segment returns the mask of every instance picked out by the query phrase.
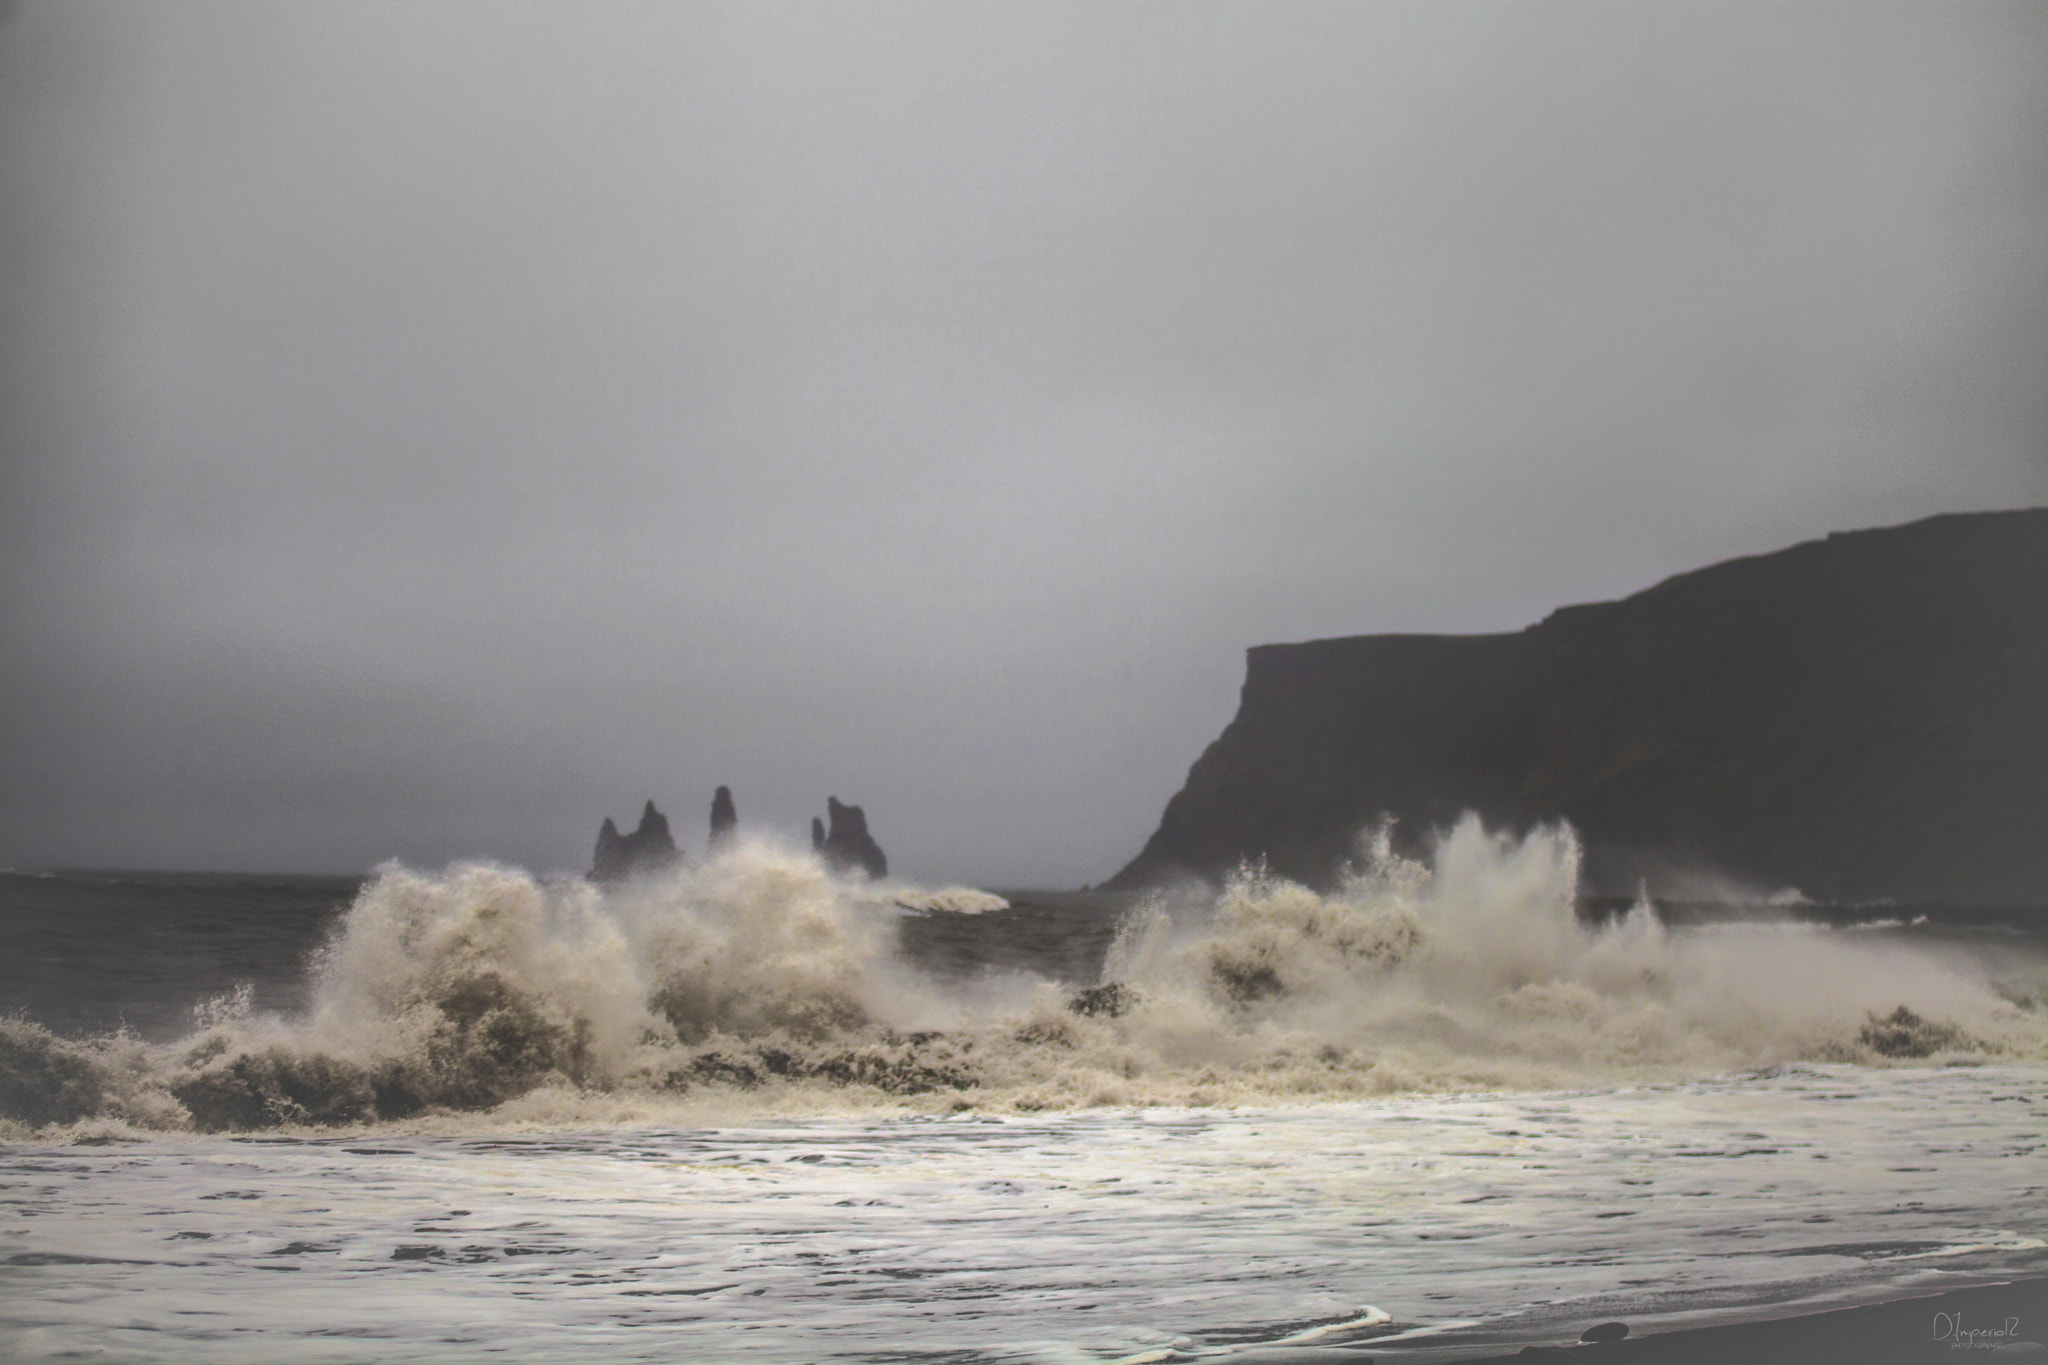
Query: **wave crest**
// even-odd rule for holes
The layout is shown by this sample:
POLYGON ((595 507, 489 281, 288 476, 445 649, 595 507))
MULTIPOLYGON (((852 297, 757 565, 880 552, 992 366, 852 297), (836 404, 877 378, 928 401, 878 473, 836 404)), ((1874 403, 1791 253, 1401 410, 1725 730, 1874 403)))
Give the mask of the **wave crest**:
POLYGON ((389 866, 366 886, 311 963, 311 1005, 301 1017, 253 1015, 246 992, 202 1005, 188 1038, 156 1046, 126 1034, 65 1040, 29 1020, 0 1020, 0 1113, 14 1129, 232 1130, 361 1124, 495 1110, 505 1121, 579 1122, 874 1104, 1024 1110, 1103 1104, 1207 1104, 1338 1098, 1410 1088, 1556 1086, 1697 1075, 1803 1060, 1865 1063, 2045 1052, 2041 962, 2018 987, 1980 959, 1871 935, 1669 930, 1647 900, 1603 924, 1580 917, 1577 839, 1562 825, 1510 837, 1468 819, 1441 837, 1428 864, 1395 856, 1387 827, 1370 831, 1341 886, 1325 895, 1247 867, 1215 895, 1149 898, 1126 914, 1092 987, 1003 971, 944 981, 915 970, 897 942, 908 890, 839 881, 810 852, 743 840, 703 864, 607 889, 473 863, 432 875, 389 866))

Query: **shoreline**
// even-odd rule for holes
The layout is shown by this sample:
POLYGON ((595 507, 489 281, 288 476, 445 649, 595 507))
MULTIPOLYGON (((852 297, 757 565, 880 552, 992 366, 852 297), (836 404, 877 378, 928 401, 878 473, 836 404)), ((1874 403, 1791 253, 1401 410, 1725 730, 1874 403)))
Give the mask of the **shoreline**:
POLYGON ((1366 1346, 1344 1357, 1356 1364, 1369 1356, 1383 1362, 1415 1361, 1437 1365, 1528 1365, 1545 1360, 1592 1362, 1615 1365, 1710 1365, 1738 1361, 1760 1365, 1881 1362, 1885 1365, 1931 1365, 1936 1362, 2027 1360, 2048 1362, 2048 1276, 2032 1275, 2001 1282, 1944 1290, 1930 1288, 1875 1303, 1705 1326, 1646 1332, 1617 1341, 1583 1343, 1566 1336, 1513 1342, 1374 1351, 1366 1346))

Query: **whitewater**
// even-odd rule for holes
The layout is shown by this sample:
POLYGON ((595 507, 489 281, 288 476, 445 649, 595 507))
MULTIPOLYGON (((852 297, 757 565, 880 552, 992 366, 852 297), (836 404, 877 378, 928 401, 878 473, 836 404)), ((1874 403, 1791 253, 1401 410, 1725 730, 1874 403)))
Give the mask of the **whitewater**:
POLYGON ((2048 1266, 2048 1199, 2039 1139, 2048 1110, 2048 952, 2024 925, 1957 926, 1884 910, 1830 920, 1781 906, 1699 921, 1651 901, 1590 914, 1569 828, 1505 835, 1467 819, 1414 861, 1373 830, 1337 887, 1319 893, 1246 867, 1221 890, 1192 886, 1142 897, 997 895, 837 877, 808 850, 747 838, 700 862, 610 888, 488 864, 380 871, 322 923, 288 989, 266 978, 183 1000, 183 1022, 144 1030, 53 1026, 27 1012, 0 1021, 0 1358, 149 1360, 674 1359, 1050 1361, 1459 1357, 1617 1315, 1645 1327, 2035 1273, 2048 1266))

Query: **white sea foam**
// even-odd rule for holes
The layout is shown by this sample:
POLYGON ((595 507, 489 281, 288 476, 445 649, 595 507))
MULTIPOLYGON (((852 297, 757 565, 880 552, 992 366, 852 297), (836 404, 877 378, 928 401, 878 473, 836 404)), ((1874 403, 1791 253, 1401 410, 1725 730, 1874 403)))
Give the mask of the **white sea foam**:
POLYGON ((1011 908, 1010 903, 1000 896, 973 888, 952 886, 935 890, 907 887, 891 892, 889 898, 891 903, 904 909, 924 913, 982 914, 1011 908))
POLYGON ((773 1362, 782 1365, 937 1358, 990 1365, 1338 1359, 1346 1349, 1390 1361, 1513 1353, 1524 1342, 1572 1342, 1588 1324, 1621 1317, 1643 1335, 1730 1317, 1821 1307, 2048 1270, 2041 1203, 2023 1193, 2042 1138, 2041 1067, 1998 1063, 1970 1068, 1788 1067, 1742 1077, 1566 1093, 1391 1096, 1360 1103, 932 1117, 867 1114, 721 1127, 635 1127, 250 1141, 186 1135, 138 1147, 0 1146, 0 1359, 247 1363, 409 1360, 773 1362))
MULTIPOLYGON (((1599 1085, 1712 1074, 1804 1059, 1872 1063, 2044 1056, 2048 970, 2011 954, 1998 962, 1879 935, 1727 924, 1709 933, 1667 928, 1647 900, 1602 926, 1579 917, 1577 840, 1562 826, 1511 838, 1467 820, 1442 837, 1429 865, 1396 857, 1378 830, 1341 886, 1324 895, 1249 868, 1215 894, 1152 897, 1128 914, 1092 991, 1012 972, 938 981, 898 951, 898 921, 917 889, 838 880, 810 851, 743 839, 703 863, 607 889, 476 863, 433 874, 387 866, 361 893, 311 967, 310 1007, 299 1017, 252 1014, 244 997, 204 1005, 188 1038, 156 1047, 127 1036, 67 1041, 23 1020, 0 1022, 0 1107, 15 1124, 224 1129, 372 1123, 532 1125, 897 1109, 1020 1112, 1105 1105, 1215 1105, 1337 1099, 1397 1091, 1599 1085)), ((924 914, 1001 913, 995 898, 955 888, 932 894, 924 914)))

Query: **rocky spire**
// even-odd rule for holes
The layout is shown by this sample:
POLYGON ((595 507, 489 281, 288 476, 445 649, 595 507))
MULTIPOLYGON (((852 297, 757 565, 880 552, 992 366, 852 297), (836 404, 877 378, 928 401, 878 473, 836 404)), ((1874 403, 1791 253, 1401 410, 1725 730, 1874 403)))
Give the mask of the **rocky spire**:
POLYGON ((721 785, 716 790, 710 813, 710 830, 707 850, 714 850, 723 846, 733 837, 737 824, 736 808, 729 788, 721 785))
POLYGON ((639 825, 631 834, 621 836, 611 818, 605 818, 600 830, 589 875, 596 882, 614 882, 634 874, 659 870, 677 861, 680 854, 670 832, 667 820, 650 799, 644 807, 639 825))
POLYGON ((869 833, 864 813, 860 807, 841 803, 834 797, 828 797, 829 833, 813 818, 813 843, 832 866, 842 871, 860 868, 871 878, 880 879, 887 876, 887 862, 885 854, 869 833))

